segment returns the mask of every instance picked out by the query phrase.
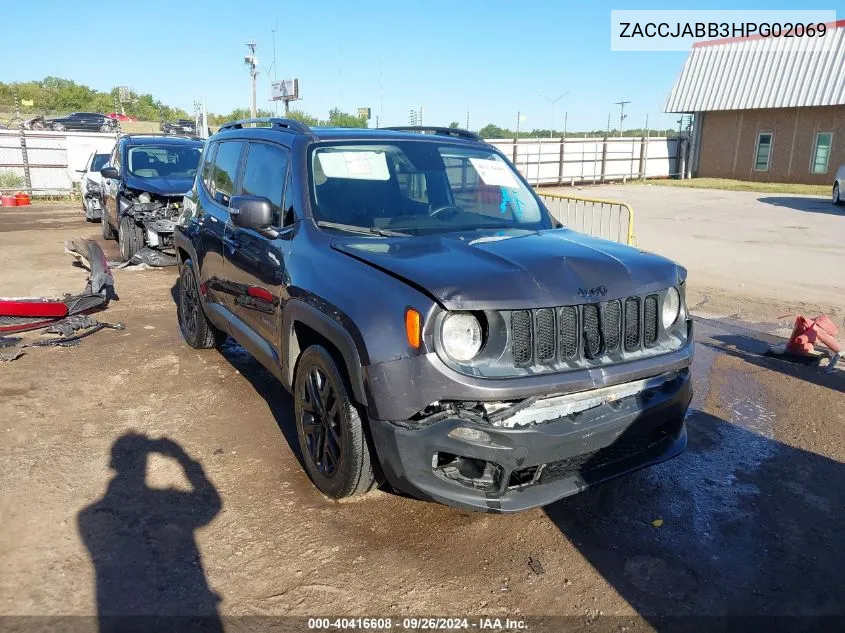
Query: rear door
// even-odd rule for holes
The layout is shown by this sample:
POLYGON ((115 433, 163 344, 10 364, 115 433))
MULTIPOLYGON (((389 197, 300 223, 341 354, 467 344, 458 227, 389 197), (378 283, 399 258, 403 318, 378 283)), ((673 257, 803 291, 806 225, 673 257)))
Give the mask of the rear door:
POLYGON ((229 219, 229 198, 237 192, 235 188, 245 142, 238 140, 226 140, 213 143, 210 149, 208 168, 203 165, 201 200, 204 213, 199 220, 202 259, 199 263, 201 280, 207 287, 206 300, 219 304, 228 311, 232 311, 234 304, 234 296, 240 292, 231 286, 224 273, 224 250, 225 228, 229 219))
POLYGON ((286 201, 289 179, 290 153, 285 146, 263 141, 249 141, 240 184, 240 194, 266 197, 271 202, 274 212, 274 220, 270 231, 264 233, 234 226, 230 221, 226 225, 225 271, 232 288, 239 292, 234 298, 233 312, 247 327, 262 338, 278 355, 281 338, 282 309, 287 300, 287 263, 289 259, 294 228, 292 211, 285 213, 284 209, 292 209, 292 204, 286 201))

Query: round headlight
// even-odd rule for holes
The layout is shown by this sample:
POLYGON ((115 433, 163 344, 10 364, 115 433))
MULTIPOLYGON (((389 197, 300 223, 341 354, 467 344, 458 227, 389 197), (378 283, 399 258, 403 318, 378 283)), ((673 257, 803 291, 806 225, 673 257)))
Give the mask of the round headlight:
POLYGON ((444 350, 453 359, 459 361, 468 361, 475 357, 482 348, 482 331, 481 326, 477 318, 471 314, 458 312, 447 315, 442 322, 441 331, 441 338, 444 350))
POLYGON ((662 313, 662 321, 664 329, 669 329, 677 321, 680 311, 680 299, 679 294, 676 288, 673 287, 668 289, 664 299, 662 313))
POLYGON ((91 192, 95 192, 99 191, 99 184, 93 181, 89 180, 88 180, 86 184, 86 187, 87 191, 91 192))

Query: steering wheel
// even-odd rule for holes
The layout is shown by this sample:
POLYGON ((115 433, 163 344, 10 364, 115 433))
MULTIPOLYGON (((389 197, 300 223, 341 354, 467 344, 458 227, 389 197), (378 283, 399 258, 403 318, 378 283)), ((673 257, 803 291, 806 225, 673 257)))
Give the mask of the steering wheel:
POLYGON ((435 209, 430 213, 430 217, 437 217, 439 214, 447 212, 456 213, 461 213, 462 211, 460 208, 453 205, 445 205, 435 209))

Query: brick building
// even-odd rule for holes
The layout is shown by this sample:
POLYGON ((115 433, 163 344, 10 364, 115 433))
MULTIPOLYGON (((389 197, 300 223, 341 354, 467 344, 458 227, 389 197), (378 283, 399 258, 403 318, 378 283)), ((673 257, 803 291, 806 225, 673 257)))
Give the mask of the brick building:
POLYGON ((694 176, 728 178, 744 180, 832 185, 836 169, 845 163, 845 19, 828 26, 828 35, 812 42, 799 38, 787 42, 757 37, 703 42, 694 46, 668 98, 665 112, 694 114, 687 172, 694 176))

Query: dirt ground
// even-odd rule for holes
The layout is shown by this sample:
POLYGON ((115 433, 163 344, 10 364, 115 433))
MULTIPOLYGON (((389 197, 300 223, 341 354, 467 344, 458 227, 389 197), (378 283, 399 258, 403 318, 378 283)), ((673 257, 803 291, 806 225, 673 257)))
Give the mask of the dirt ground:
MULTIPOLYGON (((239 616, 421 616, 468 616, 473 629, 481 616, 516 618, 536 630, 560 630, 561 624, 593 631, 659 629, 678 616, 715 630, 719 622, 702 616, 845 616, 845 466, 845 370, 828 374, 761 356, 767 334, 784 324, 754 316, 753 276, 782 269, 785 250, 810 267, 830 261, 830 235, 816 235, 827 247, 817 250, 790 237, 762 236, 752 250, 763 273, 738 265, 727 283, 705 260, 652 229, 655 221, 637 204, 641 245, 673 255, 690 267, 690 294, 699 305, 694 376, 696 395, 688 421, 690 443, 685 455, 665 464, 610 482, 542 509, 504 516, 471 513, 378 491, 354 501, 335 503, 319 495, 299 466, 290 397, 252 358, 230 341, 221 352, 191 350, 180 338, 173 299, 175 269, 114 272, 119 299, 97 318, 126 324, 125 331, 103 331, 70 348, 35 348, 14 362, 0 365, 0 616, 70 616, 121 613, 224 615, 227 630, 241 630, 239 616), (138 445, 149 448, 147 462, 128 459, 138 445), (540 616, 567 616, 566 620, 534 620, 540 616)), ((57 205, 0 210, 0 296, 58 295, 83 289, 86 276, 62 250, 62 242, 72 236, 99 237, 100 226, 84 223, 81 209, 57 205)), ((793 275, 774 293, 765 294, 766 314, 779 315, 803 302, 842 309, 843 297, 796 293, 793 275)), ((747 248, 705 237, 711 259, 746 260, 747 248)), ((821 282, 842 290, 842 276, 821 282)), ((249 631, 287 620, 265 619, 249 631)), ((115 242, 107 242, 106 255, 117 258, 115 242)), ((810 223, 809 213, 793 220, 795 225, 810 223)), ((845 218, 817 215, 838 225, 845 218)), ((688 222, 672 224, 687 235, 688 222)))

